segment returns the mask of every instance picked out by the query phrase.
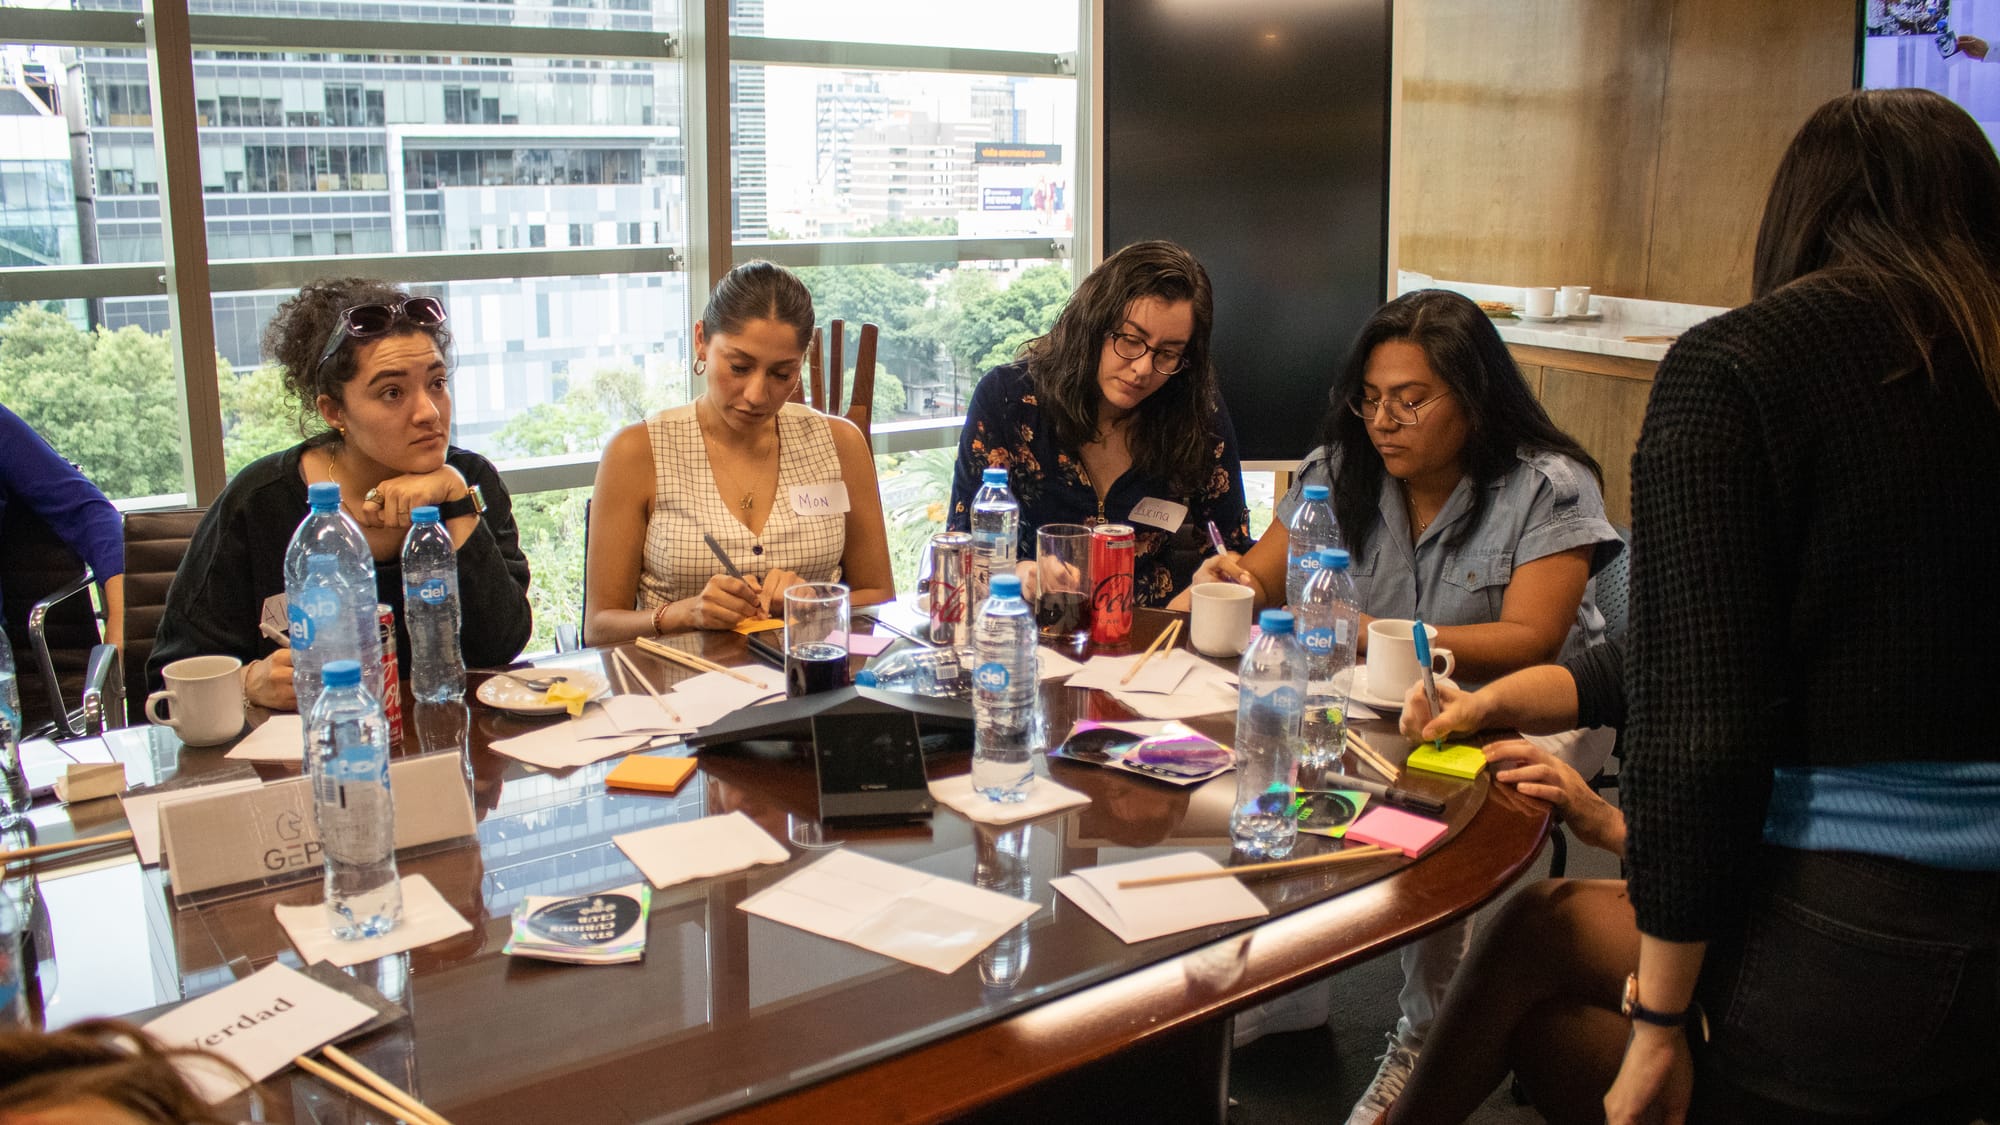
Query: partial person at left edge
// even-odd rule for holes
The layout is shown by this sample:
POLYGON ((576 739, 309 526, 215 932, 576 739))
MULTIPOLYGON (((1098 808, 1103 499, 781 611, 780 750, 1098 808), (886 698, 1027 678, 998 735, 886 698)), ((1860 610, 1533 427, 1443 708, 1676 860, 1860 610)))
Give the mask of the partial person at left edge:
POLYGON ((308 511, 307 485, 330 480, 340 484, 343 510, 361 526, 375 560, 378 599, 396 611, 398 661, 406 661, 410 646, 402 621, 401 549, 415 506, 438 505, 457 553, 463 621, 460 644, 468 667, 507 663, 517 656, 530 635, 529 572, 505 487, 492 464, 476 453, 451 446, 450 340, 443 304, 434 298, 410 295, 384 281, 332 278, 311 283, 277 309, 262 338, 264 354, 282 367, 282 382, 299 405, 304 442, 248 464, 230 481, 202 521, 173 583, 147 674, 157 688, 165 664, 192 655, 227 654, 244 659, 245 700, 270 709, 295 710, 290 651, 260 631, 268 602, 285 597, 283 563, 288 543, 308 511))

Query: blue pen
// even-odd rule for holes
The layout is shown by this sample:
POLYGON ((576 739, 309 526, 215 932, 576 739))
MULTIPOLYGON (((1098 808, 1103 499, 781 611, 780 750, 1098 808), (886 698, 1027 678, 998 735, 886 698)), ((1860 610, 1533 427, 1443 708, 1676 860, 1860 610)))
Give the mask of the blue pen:
MULTIPOLYGON (((1441 705, 1432 666, 1432 656, 1428 640, 1426 627, 1420 618, 1413 622, 1412 629, 1416 655, 1422 669, 1426 697, 1433 719, 1441 713, 1441 705)), ((1442 736, 1433 741, 1435 748, 1442 751, 1442 736)))

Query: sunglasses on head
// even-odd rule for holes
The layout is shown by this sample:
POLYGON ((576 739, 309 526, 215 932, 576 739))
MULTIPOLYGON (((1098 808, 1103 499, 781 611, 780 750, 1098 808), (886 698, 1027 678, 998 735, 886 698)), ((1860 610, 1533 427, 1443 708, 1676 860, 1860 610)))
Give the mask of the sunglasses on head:
POLYGON ((375 303, 352 306, 341 311, 336 325, 320 355, 316 368, 321 370, 346 341, 373 338, 387 333, 399 319, 424 330, 439 328, 447 321, 444 307, 438 299, 426 296, 412 296, 395 303, 375 303))

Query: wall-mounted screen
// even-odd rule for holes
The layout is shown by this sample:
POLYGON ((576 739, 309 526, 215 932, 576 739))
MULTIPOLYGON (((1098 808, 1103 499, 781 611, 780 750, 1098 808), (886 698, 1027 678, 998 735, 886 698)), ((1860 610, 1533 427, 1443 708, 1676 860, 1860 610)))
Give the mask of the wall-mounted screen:
POLYGON ((1860 0, 1859 84, 1864 88, 1920 87, 1940 93, 1968 110, 1992 139, 2000 140, 2000 0, 1860 0))

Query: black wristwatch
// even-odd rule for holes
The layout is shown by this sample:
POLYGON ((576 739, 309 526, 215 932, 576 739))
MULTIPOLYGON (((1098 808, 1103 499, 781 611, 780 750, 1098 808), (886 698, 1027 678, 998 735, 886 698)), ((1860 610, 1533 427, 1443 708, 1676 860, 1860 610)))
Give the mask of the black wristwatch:
POLYGON ((438 505, 440 519, 447 521, 467 515, 478 515, 483 513, 486 507, 480 485, 474 484, 469 486, 468 494, 464 497, 438 505))
POLYGON ((1662 1027, 1680 1029, 1688 1026, 1691 1009, 1684 1009, 1677 1013, 1666 1013, 1647 1008, 1639 1002, 1637 977, 1635 973, 1628 975, 1621 1004, 1621 1013, 1630 1019, 1662 1027))

